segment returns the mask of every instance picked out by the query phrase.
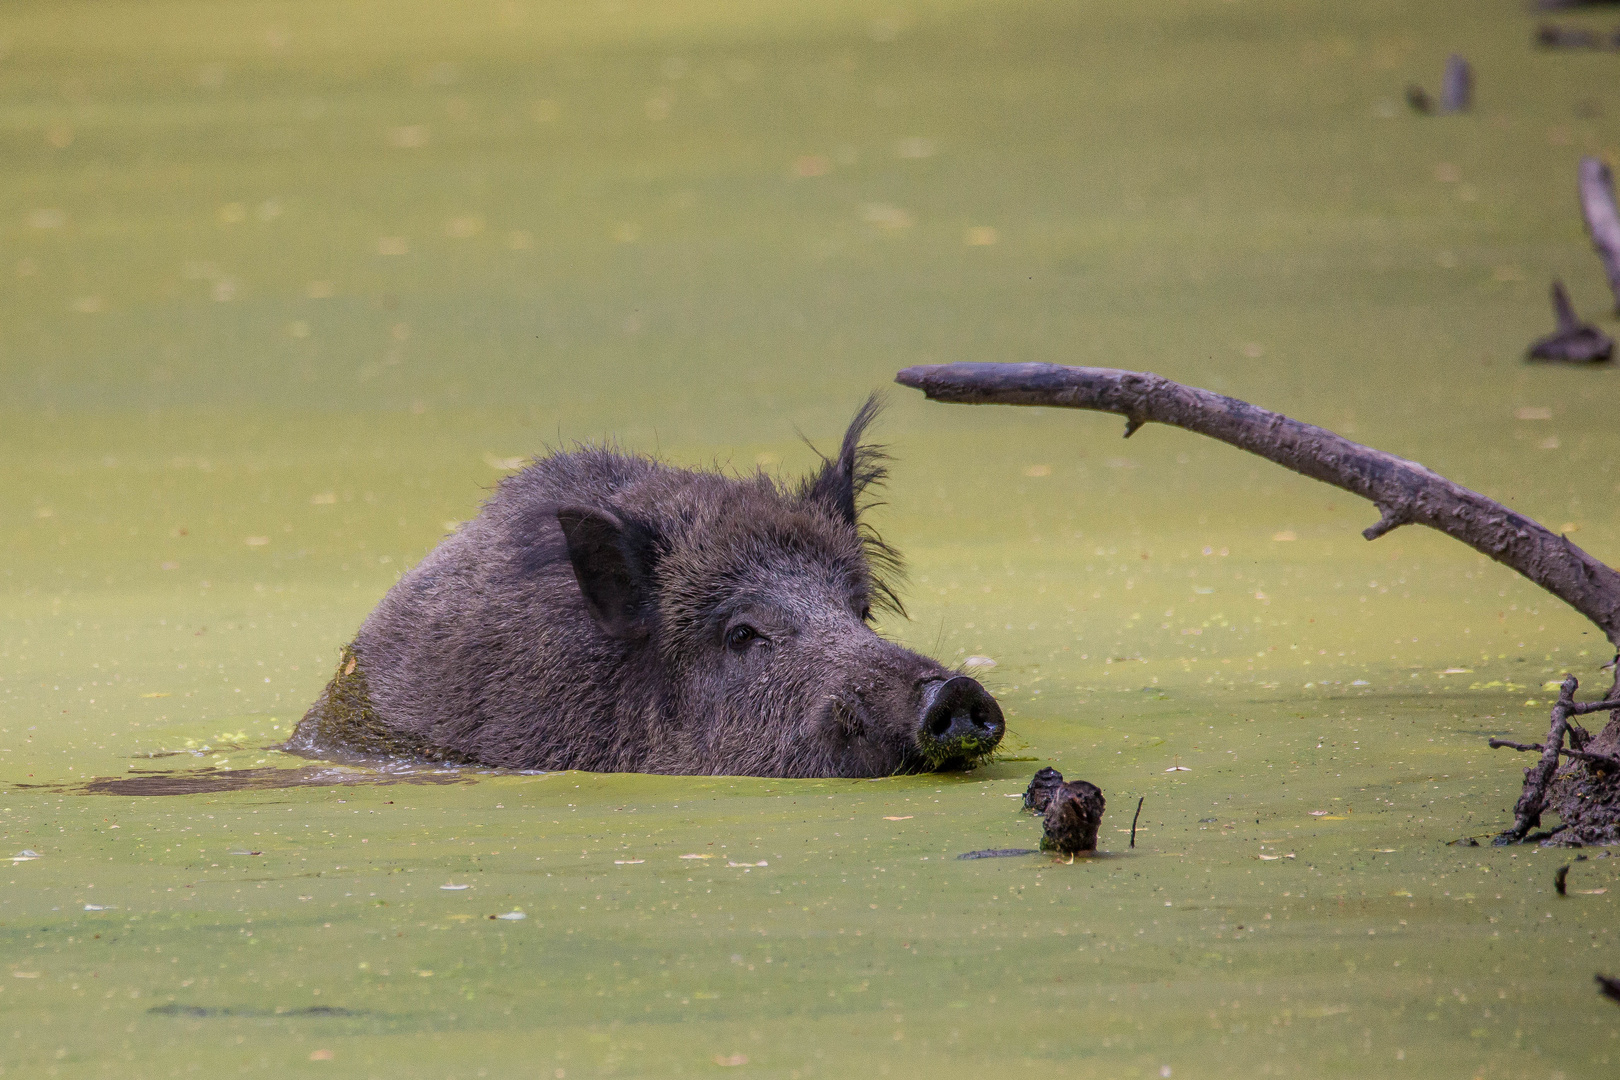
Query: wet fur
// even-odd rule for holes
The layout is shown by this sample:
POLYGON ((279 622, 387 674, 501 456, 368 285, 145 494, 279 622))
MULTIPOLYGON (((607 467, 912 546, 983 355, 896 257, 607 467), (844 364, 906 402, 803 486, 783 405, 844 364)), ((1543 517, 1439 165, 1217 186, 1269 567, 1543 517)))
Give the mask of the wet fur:
POLYGON ((306 751, 345 749, 506 767, 782 776, 866 776, 968 763, 930 758, 915 738, 922 680, 952 675, 936 662, 879 638, 865 620, 872 608, 900 609, 891 584, 900 558, 860 518, 866 493, 885 477, 883 454, 861 440, 877 409, 870 400, 855 417, 836 456, 800 484, 673 467, 649 458, 594 447, 547 456, 503 481, 482 511, 402 578, 362 626, 329 687, 306 715, 289 746, 306 751), (726 629, 741 617, 759 624, 764 637, 740 653, 726 646, 726 629))

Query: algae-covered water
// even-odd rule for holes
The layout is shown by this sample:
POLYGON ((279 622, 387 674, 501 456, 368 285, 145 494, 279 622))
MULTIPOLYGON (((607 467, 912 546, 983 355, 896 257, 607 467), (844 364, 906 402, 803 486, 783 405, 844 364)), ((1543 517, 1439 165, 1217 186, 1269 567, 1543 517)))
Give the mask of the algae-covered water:
POLYGON ((1612 331, 1572 190, 1579 155, 1620 153, 1615 55, 1537 52, 1520 3, 908 2, 285 3, 27 3, 0 11, 0 856, 0 1069, 6 1076, 1539 1077, 1608 1076, 1620 1058, 1620 1012, 1594 992, 1593 972, 1620 970, 1618 863, 1594 854, 1551 889, 1570 852, 1449 845, 1502 827, 1526 761, 1484 740, 1544 732, 1549 681, 1570 670, 1593 688, 1610 653, 1594 630, 1562 605, 1450 540, 1410 528, 1367 545, 1370 507, 1206 440, 1084 414, 944 407, 897 390, 881 431, 899 460, 878 525, 910 557, 909 619, 885 630, 953 662, 984 655, 1010 723, 1005 759, 971 774, 853 782, 460 772, 338 773, 275 752, 381 593, 527 455, 568 440, 606 438, 683 463, 804 470, 869 391, 912 362, 1038 360, 1142 368, 1235 395, 1413 458, 1565 532, 1602 559, 1620 559, 1613 372, 1525 367, 1522 348, 1552 325, 1544 293, 1554 275, 1612 331), (1106 790, 1103 857, 957 860, 970 849, 1034 847, 1040 831, 1013 799, 1042 763, 1106 790), (1417 117, 1401 101, 1455 49, 1475 63, 1478 107, 1466 116, 1417 117))

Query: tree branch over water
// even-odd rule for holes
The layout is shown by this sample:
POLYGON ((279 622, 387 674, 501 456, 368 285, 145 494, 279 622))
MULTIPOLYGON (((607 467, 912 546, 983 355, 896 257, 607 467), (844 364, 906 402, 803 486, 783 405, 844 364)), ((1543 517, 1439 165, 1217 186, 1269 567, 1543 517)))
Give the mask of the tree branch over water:
POLYGON ((1570 605, 1597 625, 1611 643, 1620 648, 1620 574, 1556 533, 1484 496, 1456 484, 1417 463, 1352 442, 1328 430, 1293 420, 1243 401, 1141 372, 1044 364, 963 363, 909 367, 899 373, 895 381, 923 391, 931 400, 968 404, 999 404, 1077 408, 1125 416, 1127 438, 1148 422, 1166 424, 1214 438, 1374 502, 1381 518, 1362 533, 1372 541, 1405 524, 1423 524, 1462 542, 1519 573, 1570 605))
POLYGON ((1578 168, 1578 185, 1583 216, 1595 249, 1603 263, 1616 304, 1616 309, 1620 312, 1620 210, 1617 206, 1612 177, 1608 166, 1599 158, 1583 157, 1578 168))

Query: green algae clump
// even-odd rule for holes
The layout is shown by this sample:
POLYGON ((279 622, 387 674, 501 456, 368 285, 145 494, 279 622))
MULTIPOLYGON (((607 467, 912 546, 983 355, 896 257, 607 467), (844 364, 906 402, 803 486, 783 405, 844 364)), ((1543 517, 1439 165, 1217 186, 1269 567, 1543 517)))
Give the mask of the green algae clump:
POLYGON ((303 717, 285 747, 291 752, 328 757, 335 753, 396 758, 403 757, 454 764, 472 764, 468 759, 433 746, 420 738, 394 730, 384 723, 373 707, 365 675, 354 644, 344 645, 333 677, 303 717))

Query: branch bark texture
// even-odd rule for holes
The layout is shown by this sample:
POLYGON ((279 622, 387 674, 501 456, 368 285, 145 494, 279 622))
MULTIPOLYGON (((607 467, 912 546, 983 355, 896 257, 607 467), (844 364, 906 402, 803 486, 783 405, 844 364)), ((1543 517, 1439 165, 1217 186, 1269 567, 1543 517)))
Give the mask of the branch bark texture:
POLYGON ((1590 619, 1620 649, 1620 575, 1556 533, 1490 499, 1450 481, 1419 464, 1353 442, 1323 428, 1305 424, 1234 398, 1178 383, 1150 373, 1044 364, 965 363, 910 367, 897 374, 897 383, 922 390, 933 401, 970 404, 1000 404, 1078 408, 1125 416, 1127 437, 1148 422, 1167 424, 1212 437, 1374 502, 1382 516, 1362 534, 1371 541, 1404 524, 1421 524, 1451 536, 1530 579, 1590 619))
MULTIPOLYGON (((1517 843, 1524 840, 1531 830, 1540 825, 1542 811, 1546 808, 1548 789, 1558 769, 1560 754, 1564 752, 1564 741, 1570 729, 1570 719, 1581 710, 1572 697, 1579 684, 1573 675, 1566 675, 1561 684, 1559 696, 1552 710, 1550 730, 1546 742, 1535 747, 1543 753, 1538 763, 1525 771, 1526 777, 1522 793, 1516 804, 1514 825, 1497 837, 1497 844, 1517 843)), ((1494 748, 1498 740, 1490 740, 1494 748)))
POLYGON ((1616 309, 1620 312, 1620 211, 1617 207, 1612 175, 1607 165, 1597 157, 1583 157, 1578 165, 1578 184, 1583 216, 1595 249, 1603 263, 1616 304, 1616 309))

